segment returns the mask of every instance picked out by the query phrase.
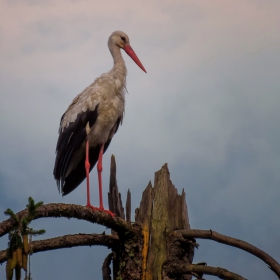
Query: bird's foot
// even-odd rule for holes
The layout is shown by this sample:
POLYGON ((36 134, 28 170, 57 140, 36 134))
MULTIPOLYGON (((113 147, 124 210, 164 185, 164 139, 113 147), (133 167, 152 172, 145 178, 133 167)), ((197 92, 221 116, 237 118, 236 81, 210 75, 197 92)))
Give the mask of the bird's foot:
POLYGON ((102 212, 109 213, 107 214, 111 215, 112 218, 116 217, 115 216, 115 214, 109 210, 104 209, 103 207, 99 207, 98 210, 102 212))
POLYGON ((90 208, 95 211, 98 210, 102 212, 104 212, 110 215, 111 215, 112 218, 116 217, 115 216, 115 214, 109 210, 104 209, 103 207, 98 207, 100 208, 92 206, 91 204, 87 204, 86 207, 90 208))
POLYGON ((97 207, 95 207, 88 203, 86 206, 87 207, 95 211, 100 209, 97 207))

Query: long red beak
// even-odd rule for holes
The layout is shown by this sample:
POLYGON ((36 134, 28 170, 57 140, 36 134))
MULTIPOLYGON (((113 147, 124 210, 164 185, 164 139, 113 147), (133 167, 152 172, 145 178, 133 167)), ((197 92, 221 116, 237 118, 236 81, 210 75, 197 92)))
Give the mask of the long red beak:
POLYGON ((144 67, 133 50, 130 45, 125 45, 124 48, 125 51, 134 61, 145 73, 147 73, 144 67))

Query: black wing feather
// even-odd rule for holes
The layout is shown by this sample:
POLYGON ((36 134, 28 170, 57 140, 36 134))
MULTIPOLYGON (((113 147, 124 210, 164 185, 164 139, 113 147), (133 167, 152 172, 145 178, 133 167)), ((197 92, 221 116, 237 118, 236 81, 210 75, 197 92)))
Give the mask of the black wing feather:
MULTIPOLYGON (((75 168, 66 178, 66 173, 70 163, 74 156, 86 139, 87 136, 86 131, 86 126, 88 122, 91 128, 94 124, 98 116, 98 104, 94 111, 87 111, 78 115, 76 120, 68 125, 69 126, 60 133, 56 149, 57 153, 55 165, 53 174, 57 182, 58 187, 59 191, 61 190, 63 196, 68 194, 74 190, 86 177, 85 166, 85 152, 75 168)), ((90 147, 89 152, 90 172, 97 162, 101 146, 101 144, 94 147, 90 147)), ((112 129, 113 134, 117 132, 120 123, 122 118, 120 117, 112 129)), ((111 143, 111 139, 107 139, 109 140, 104 144, 104 154, 111 143)))
MULTIPOLYGON (((84 153, 82 158, 75 169, 65 178, 64 183, 62 187, 62 194, 63 196, 68 194, 74 190, 86 177, 85 164, 85 153, 84 153)), ((89 152, 90 171, 92 170, 96 163, 97 163, 101 146, 101 144, 98 145, 94 147, 90 147, 89 152)), ((112 129, 112 133, 116 133, 118 129, 121 119, 119 117, 116 123, 112 129)), ((109 146, 111 142, 110 138, 104 145, 104 150, 103 154, 105 153, 109 146)))
MULTIPOLYGON (((53 173, 58 185, 59 191, 65 183, 65 178, 66 172, 71 161, 76 152, 81 146, 86 139, 87 135, 86 130, 86 126, 88 122, 91 128, 96 121, 98 114, 98 104, 93 111, 89 110, 85 112, 78 114, 76 120, 72 122, 62 131, 60 133, 57 144, 56 151, 57 154, 53 173)), ((62 120, 64 115, 63 115, 61 119, 62 120)))

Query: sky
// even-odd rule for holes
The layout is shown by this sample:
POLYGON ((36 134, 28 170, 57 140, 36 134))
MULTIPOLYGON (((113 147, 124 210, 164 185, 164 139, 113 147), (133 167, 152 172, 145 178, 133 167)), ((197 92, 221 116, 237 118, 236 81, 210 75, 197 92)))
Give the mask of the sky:
MULTIPOLYGON (((223 234, 244 240, 260 248, 280 262, 280 132, 279 128, 280 114, 280 1, 238 0, 232 1, 208 0, 145 0, 141 1, 51 0, 47 1, 25 0, 0 0, 0 144, 0 221, 7 219, 3 212, 9 207, 16 212, 24 209, 29 196, 44 203, 57 202, 85 205, 86 195, 85 183, 63 199, 58 192, 52 173, 60 118, 74 97, 103 73, 112 69, 112 58, 107 47, 107 39, 114 30, 121 30, 128 34, 131 45, 147 71, 147 75, 124 53, 124 57, 128 70, 125 118, 105 155, 103 164, 104 198, 108 190, 110 158, 112 153, 116 156, 118 185, 123 198, 129 188, 132 193, 132 209, 138 207, 142 193, 150 180, 154 181, 154 172, 160 169, 164 163, 168 163, 172 182, 180 192, 185 189, 191 227, 195 229, 211 229, 223 234)), ((109 250, 99 247, 85 248, 81 247, 34 254, 31 259, 32 279, 101 279, 101 265, 109 250)), ((195 253, 194 262, 205 262, 209 265, 223 267, 250 279, 277 279, 266 264, 255 257, 238 249, 205 240, 198 240, 200 247, 195 253)), ((80 221, 61 219, 40 219, 30 225, 37 230, 43 228, 47 231, 43 239, 71 233, 102 233, 105 228, 80 221)), ((96 169, 91 172, 93 206, 98 204, 96 169)), ((1 250, 6 248, 8 240, 6 235, 0 239, 1 250)), ((0 269, 0 276, 5 274, 5 264, 0 269)), ((215 279, 209 275, 205 279, 215 279)))

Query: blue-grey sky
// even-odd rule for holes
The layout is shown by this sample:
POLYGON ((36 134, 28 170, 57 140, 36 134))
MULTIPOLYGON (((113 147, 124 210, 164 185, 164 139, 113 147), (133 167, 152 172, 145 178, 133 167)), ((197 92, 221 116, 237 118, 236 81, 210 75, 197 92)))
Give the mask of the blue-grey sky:
MULTIPOLYGON (((7 219, 2 212, 9 207, 18 212, 26 206, 28 196, 32 196, 37 201, 85 204, 86 191, 84 183, 69 195, 63 198, 59 195, 52 174, 60 118, 73 98, 101 74, 111 69, 112 59, 107 47, 108 36, 115 30, 121 30, 127 33, 134 49, 148 73, 143 73, 125 53, 124 57, 128 69, 125 119, 104 157, 104 190, 108 190, 110 154, 115 154, 117 162, 117 177, 123 198, 130 187, 134 209, 139 205, 142 192, 157 170, 167 161, 172 181, 180 192, 185 189, 192 228, 211 229, 252 243, 280 261, 280 133, 279 129, 280 115, 280 4, 278 0, 260 1, 246 0, 224 1, 220 0, 108 1, 84 0, 34 1, 0 0, 0 60, 0 129, 0 220, 7 219)), ((108 253, 107 249, 90 247, 67 249, 35 254, 31 260, 33 279, 101 279, 101 267, 103 260, 108 253)), ((242 251, 208 241, 198 241, 201 245, 195 256, 195 262, 205 261, 212 266, 220 266, 240 274, 248 279, 277 279, 264 263, 242 251)), ((73 220, 47 219, 33 222, 33 228, 46 228, 45 238, 71 233, 103 232, 104 228, 73 220)), ((91 174, 93 204, 98 205, 96 169, 91 174)), ((3 249, 8 242, 7 237, 2 237, 0 243, 3 249)), ((4 275, 5 266, 1 265, 0 276, 4 275)))

